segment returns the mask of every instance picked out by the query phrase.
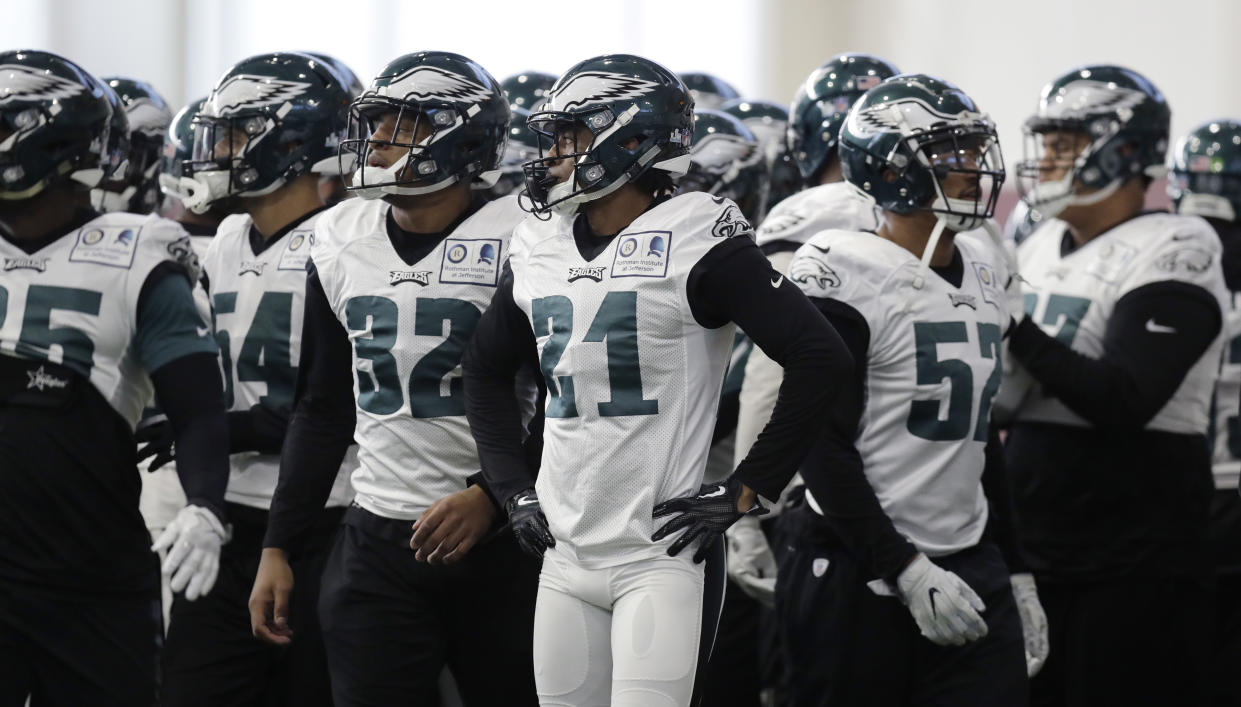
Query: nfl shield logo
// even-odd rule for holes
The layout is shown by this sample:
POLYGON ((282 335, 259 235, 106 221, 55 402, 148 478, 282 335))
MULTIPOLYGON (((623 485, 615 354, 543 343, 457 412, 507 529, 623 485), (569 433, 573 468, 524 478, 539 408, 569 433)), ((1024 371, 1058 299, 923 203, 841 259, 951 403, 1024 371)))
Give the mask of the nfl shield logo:
POLYGON ((812 572, 815 578, 823 576, 827 570, 829 565, 829 560, 826 558, 817 558, 813 561, 812 568, 812 572))

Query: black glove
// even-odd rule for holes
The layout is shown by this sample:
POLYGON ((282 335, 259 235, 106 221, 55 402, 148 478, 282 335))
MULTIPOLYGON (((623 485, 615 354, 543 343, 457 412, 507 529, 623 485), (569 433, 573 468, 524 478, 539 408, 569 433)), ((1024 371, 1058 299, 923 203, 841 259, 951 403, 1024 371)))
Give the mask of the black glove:
POLYGON ((154 457, 146 471, 154 472, 166 464, 175 461, 174 434, 172 427, 165 415, 157 415, 141 422, 135 432, 135 438, 139 445, 137 458, 139 462, 149 457, 154 457))
POLYGON ((555 546, 555 541, 548 528, 547 520, 541 509, 537 495, 533 486, 516 494, 510 498, 506 505, 509 523, 520 546, 524 551, 541 559, 547 549, 555 546))
POLYGON ((737 505, 743 484, 733 476, 724 481, 702 485, 696 495, 670 499, 655 506, 653 513, 654 519, 679 513, 654 533, 652 540, 657 542, 679 530, 685 529, 685 533, 668 548, 668 555, 676 556, 692 542, 698 540, 698 548, 693 559, 696 564, 703 561, 709 548, 732 524, 745 515, 764 515, 769 511, 757 503, 746 513, 738 512, 737 505))

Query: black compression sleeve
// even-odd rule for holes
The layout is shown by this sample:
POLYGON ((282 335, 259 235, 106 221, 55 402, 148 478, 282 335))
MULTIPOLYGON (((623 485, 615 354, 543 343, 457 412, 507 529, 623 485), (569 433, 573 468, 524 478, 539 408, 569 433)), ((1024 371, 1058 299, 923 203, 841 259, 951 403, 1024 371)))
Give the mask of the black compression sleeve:
POLYGON ((1164 281, 1147 285, 1127 293, 1117 302, 1104 334, 1103 355, 1097 359, 1081 354, 1047 334, 1027 318, 1012 333, 1010 351, 1052 395, 1097 427, 1143 428, 1171 398, 1189 371, 1220 332, 1222 319, 1218 302, 1203 288, 1179 282, 1164 281))
POLYGON ((290 409, 286 408, 275 409, 257 403, 248 410, 230 411, 227 416, 228 420, 230 444, 230 453, 246 452, 250 451, 265 454, 277 454, 281 452, 289 421, 290 409))
POLYGON ((280 548, 295 554, 305 533, 326 503, 353 435, 356 420, 352 376, 352 350, 347 333, 334 315, 313 265, 308 269, 305 302, 301 353, 293 411, 282 449, 279 478, 271 506, 264 546, 280 548))
POLYGON ((706 328, 718 327, 730 321, 735 322, 765 354, 785 369, 773 414, 736 472, 741 481, 768 499, 778 498, 813 443, 814 433, 845 378, 850 375, 854 364, 845 344, 799 289, 777 272, 755 244, 747 238, 732 238, 717 245, 695 265, 689 276, 687 297, 696 320, 706 328))
POLYGON ((894 579, 918 550, 895 528, 882 508, 874 491, 865 475, 863 461, 854 443, 865 403, 866 364, 870 332, 864 317, 849 305, 830 299, 811 298, 812 302, 832 324, 845 343, 856 364, 851 375, 839 384, 841 392, 825 417, 821 433, 802 466, 802 479, 822 510, 829 525, 845 546, 872 578, 894 579))
POLYGON ((1003 447, 996 426, 992 424, 989 438, 984 452, 985 459, 981 482, 988 504, 989 514, 986 535, 997 544, 1011 574, 1030 571, 1021 551, 1014 523, 1012 494, 1008 479, 1003 447))
POLYGON ((489 495, 502 509, 513 495, 533 485, 534 477, 524 448, 521 415, 515 391, 516 374, 524 365, 537 366, 536 341, 528 320, 513 300, 513 276, 506 262, 502 277, 491 303, 480 319, 463 358, 463 367, 466 414, 479 454, 482 473, 489 495))
POLYGON ((229 477, 228 432, 225 416, 223 390, 218 360, 214 354, 194 353, 172 360, 151 373, 155 393, 173 431, 176 454, 176 470, 189 503, 210 507, 219 517, 224 518, 224 496, 229 477))

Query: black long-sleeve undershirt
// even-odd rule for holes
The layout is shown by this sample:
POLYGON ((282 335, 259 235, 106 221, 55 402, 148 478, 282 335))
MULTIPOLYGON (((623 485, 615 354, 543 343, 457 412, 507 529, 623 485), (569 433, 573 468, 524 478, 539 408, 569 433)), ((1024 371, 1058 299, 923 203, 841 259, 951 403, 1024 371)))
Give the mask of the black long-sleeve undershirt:
POLYGON ((195 353, 175 359, 150 374, 155 393, 172 429, 177 456, 176 471, 189 503, 208 507, 224 520, 224 498, 229 476, 228 455, 221 452, 228 447, 228 428, 226 423, 222 384, 217 356, 205 353, 195 353))
POLYGON ((1096 359, 1076 351, 1047 334, 1027 317, 1014 329, 1010 341, 1010 352, 1050 394, 1058 398, 1068 407, 1098 428, 1143 428, 1174 395, 1188 373, 1220 332, 1223 317, 1217 300, 1203 288, 1182 282, 1162 281, 1137 288, 1118 299, 1103 336, 1103 355, 1096 359))
MULTIPOLYGON (((812 433, 838 390, 837 381, 848 375, 853 363, 843 343, 795 286, 782 280, 753 242, 742 237, 720 242, 695 265, 688 278, 687 296, 694 318, 705 327, 714 328, 734 321, 767 355, 785 367, 785 375, 773 417, 736 472, 739 479, 765 497, 778 498, 814 439, 812 433)), ((513 386, 517 369, 535 362, 535 339, 528 319, 512 299, 512 272, 506 270, 492 303, 482 317, 463 360, 467 415, 478 446, 483 474, 494 498, 500 505, 535 481, 521 447, 522 431, 513 386)), ((583 256, 599 252, 613 237, 594 238, 592 244, 576 232, 583 256)))

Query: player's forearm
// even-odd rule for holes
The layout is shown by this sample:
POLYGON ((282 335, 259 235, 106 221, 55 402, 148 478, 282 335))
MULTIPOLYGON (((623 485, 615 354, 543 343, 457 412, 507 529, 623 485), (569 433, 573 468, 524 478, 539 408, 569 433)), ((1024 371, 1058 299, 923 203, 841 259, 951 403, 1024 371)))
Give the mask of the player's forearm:
POLYGON ((1170 282, 1150 285, 1125 295, 1117 304, 1105 332, 1103 357, 1096 359, 1080 353, 1044 332, 1028 318, 1012 332, 1010 351, 1045 389, 1082 417, 1099 427, 1143 427, 1168 401, 1217 335, 1222 324, 1218 304, 1201 288, 1170 282))
POLYGON ((301 540, 327 502, 344 458, 352 439, 355 420, 352 396, 346 401, 339 397, 319 396, 312 393, 299 400, 292 416, 282 452, 278 481, 273 497, 263 546, 279 548, 295 554, 301 540))
POLYGON ((537 368, 535 357, 536 343, 528 321, 512 299, 513 277, 507 265, 492 301, 480 319, 462 361, 466 415, 478 450, 482 474, 488 494, 502 510, 513 495, 533 485, 534 479, 524 443, 525 432, 515 387, 518 371, 525 365, 537 368))
POLYGON ((778 498, 813 442, 816 429, 839 390, 839 383, 853 370, 853 358, 836 331, 797 288, 769 267, 768 261, 752 243, 726 244, 708 255, 720 254, 691 290, 691 306, 700 322, 708 325, 716 321, 734 321, 760 349, 785 369, 773 413, 735 473, 744 483, 766 498, 778 498))
POLYGON ((223 518, 224 497, 229 475, 228 448, 228 430, 223 403, 223 390, 216 356, 204 353, 196 353, 173 360, 151 374, 156 394, 173 430, 177 460, 176 469, 186 496, 191 503, 207 506, 223 518))
POLYGON ((352 438, 356 421, 352 376, 352 354, 347 334, 331 310, 314 269, 308 274, 303 325, 303 336, 294 406, 282 447, 279 477, 271 506, 264 546, 293 551, 327 501, 352 438))

